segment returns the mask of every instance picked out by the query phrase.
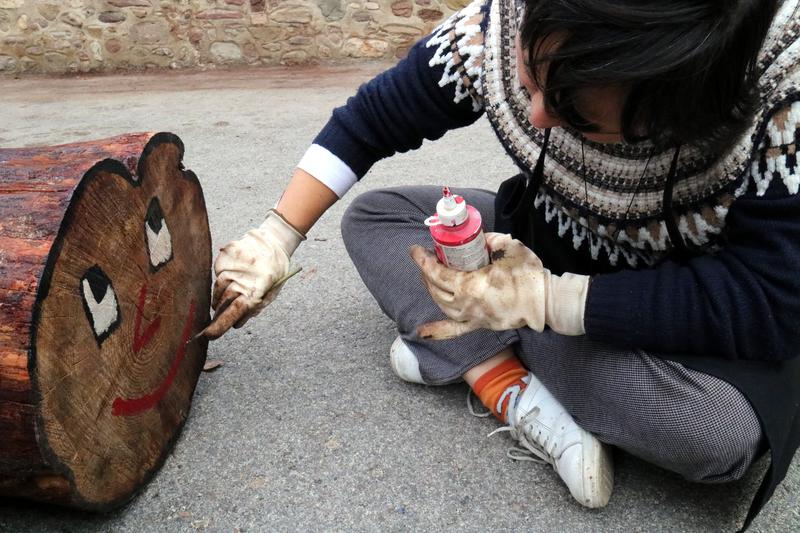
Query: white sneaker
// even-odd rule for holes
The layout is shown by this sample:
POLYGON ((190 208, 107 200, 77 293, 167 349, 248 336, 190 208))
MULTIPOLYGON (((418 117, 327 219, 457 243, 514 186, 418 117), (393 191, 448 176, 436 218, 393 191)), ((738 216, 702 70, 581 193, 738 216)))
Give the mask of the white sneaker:
POLYGON ((426 384, 421 375, 419 368, 419 363, 417 357, 403 341, 399 335, 394 341, 390 349, 390 366, 395 375, 407 382, 419 384, 426 384))
POLYGON ((509 425, 490 433, 508 431, 525 449, 513 448, 508 452, 509 457, 518 460, 530 460, 550 464, 566 484, 574 498, 583 505, 590 508, 604 507, 609 501, 613 487, 613 462, 609 447, 576 424, 572 417, 533 374, 529 374, 530 383, 520 396, 515 408, 509 416, 509 425))

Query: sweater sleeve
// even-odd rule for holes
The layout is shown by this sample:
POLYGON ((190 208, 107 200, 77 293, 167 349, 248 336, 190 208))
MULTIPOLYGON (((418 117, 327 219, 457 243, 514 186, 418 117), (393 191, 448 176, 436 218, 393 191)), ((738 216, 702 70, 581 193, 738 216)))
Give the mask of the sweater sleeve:
POLYGON ((323 148, 343 162, 360 179, 374 163, 397 152, 403 152, 418 148, 425 139, 434 140, 440 138, 446 131, 472 124, 481 116, 483 109, 480 74, 483 64, 483 38, 488 0, 477 0, 442 23, 431 35, 414 44, 404 60, 360 87, 356 95, 348 99, 345 105, 334 110, 329 121, 315 139, 314 144, 323 148))
POLYGON ((612 344, 662 353, 677 353, 759 360, 784 360, 800 354, 800 197, 800 169, 797 165, 796 150, 800 132, 800 101, 776 114, 782 121, 778 129, 773 122, 746 184, 746 192, 733 203, 727 216, 725 246, 719 253, 696 258, 684 264, 667 261, 652 269, 595 276, 591 282, 586 308, 585 327, 588 335, 612 344))

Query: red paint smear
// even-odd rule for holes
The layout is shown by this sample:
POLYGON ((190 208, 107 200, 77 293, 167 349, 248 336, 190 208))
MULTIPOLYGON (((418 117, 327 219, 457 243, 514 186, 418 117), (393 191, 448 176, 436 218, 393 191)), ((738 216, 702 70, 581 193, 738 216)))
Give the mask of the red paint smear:
POLYGON ((152 338, 160 326, 161 320, 160 316, 155 319, 146 329, 144 334, 140 335, 141 324, 144 306, 147 293, 147 285, 146 283, 141 287, 135 320, 135 326, 133 344, 133 349, 134 353, 138 353, 152 338))
POLYGON ((119 398, 115 399, 112 405, 112 415, 117 416, 132 416, 152 408, 160 402, 165 396, 172 384, 176 376, 185 354, 186 347, 190 336, 195 313, 195 302, 192 301, 184 327, 181 340, 178 351, 166 377, 159 387, 152 393, 139 398, 129 399, 125 399, 119 398))

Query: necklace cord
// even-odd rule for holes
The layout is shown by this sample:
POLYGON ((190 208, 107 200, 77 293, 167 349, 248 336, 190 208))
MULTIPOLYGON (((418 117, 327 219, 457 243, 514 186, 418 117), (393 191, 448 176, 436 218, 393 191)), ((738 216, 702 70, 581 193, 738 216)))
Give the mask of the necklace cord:
POLYGON ((680 143, 676 148, 672 160, 663 195, 662 206, 662 213, 669 236, 679 260, 688 256, 688 248, 679 230, 673 211, 673 195, 674 185, 677 180, 677 166, 681 148, 680 143))
MULTIPOLYGON (((654 149, 650 149, 644 168, 637 183, 625 212, 612 236, 612 241, 617 244, 617 240, 624 223, 626 222, 634 201, 638 193, 646 175, 654 153, 654 149)), ((581 166, 584 185, 585 199, 584 205, 588 209, 589 204, 588 197, 588 187, 586 175, 585 148, 585 139, 581 139, 581 152, 582 162, 581 166)))

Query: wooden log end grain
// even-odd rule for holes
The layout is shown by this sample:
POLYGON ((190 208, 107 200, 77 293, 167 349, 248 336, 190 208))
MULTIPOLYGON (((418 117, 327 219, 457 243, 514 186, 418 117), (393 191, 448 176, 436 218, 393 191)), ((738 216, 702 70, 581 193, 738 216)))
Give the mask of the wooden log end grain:
POLYGON ((194 389, 206 357, 207 340, 191 338, 208 324, 211 277, 211 244, 204 198, 197 176, 183 167, 184 143, 171 133, 128 135, 102 141, 36 149, 0 150, 0 208, 5 218, 0 227, 0 322, 0 492, 94 510, 108 510, 129 500, 163 462, 187 417, 194 389))

